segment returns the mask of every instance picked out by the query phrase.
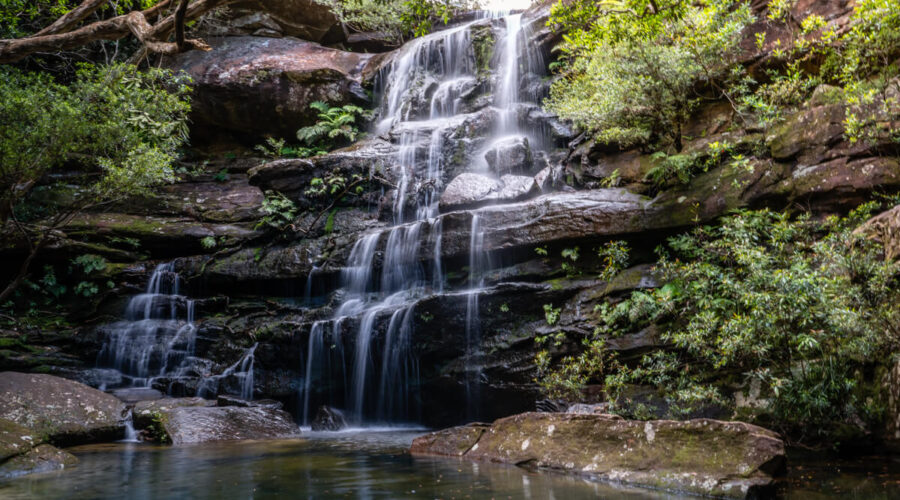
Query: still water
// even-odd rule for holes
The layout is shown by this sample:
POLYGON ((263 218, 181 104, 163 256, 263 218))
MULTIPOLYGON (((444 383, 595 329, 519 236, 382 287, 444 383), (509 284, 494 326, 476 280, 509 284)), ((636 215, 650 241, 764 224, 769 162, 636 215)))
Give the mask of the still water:
MULTIPOLYGON (((573 500, 585 498, 608 498, 636 500, 683 499, 688 497, 590 482, 557 474, 530 472, 516 467, 475 463, 450 459, 414 458, 405 453, 413 438, 423 431, 387 429, 369 429, 332 433, 306 433, 303 439, 277 441, 224 443, 174 447, 132 443, 119 443, 85 446, 69 449, 81 459, 78 466, 64 471, 35 475, 0 483, 0 499, 196 499, 343 498, 363 500, 374 499, 529 499, 573 500)), ((857 467, 826 462, 793 466, 781 494, 785 498, 836 498, 881 499, 900 498, 900 484, 896 463, 884 458, 873 458, 871 463, 856 461, 857 467)))

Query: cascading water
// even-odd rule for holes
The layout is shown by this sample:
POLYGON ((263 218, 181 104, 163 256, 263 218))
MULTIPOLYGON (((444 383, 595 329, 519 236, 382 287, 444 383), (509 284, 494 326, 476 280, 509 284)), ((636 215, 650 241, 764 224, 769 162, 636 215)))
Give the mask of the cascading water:
POLYGON ((137 387, 151 387, 157 378, 176 379, 188 365, 195 350, 197 328, 194 323, 194 301, 180 294, 181 278, 175 271, 172 263, 158 265, 152 274, 145 293, 137 295, 130 299, 125 312, 126 320, 105 326, 106 339, 97 359, 97 367, 112 368, 120 373, 124 386, 137 387))
MULTIPOLYGON (((305 367, 300 396, 303 422, 307 424, 317 404, 343 405, 358 423, 364 421, 396 422, 418 419, 418 363, 411 347, 416 300, 444 290, 445 283, 441 261, 442 229, 438 203, 448 176, 479 167, 486 146, 502 137, 535 135, 519 128, 519 88, 522 73, 534 71, 534 54, 521 55, 519 46, 526 46, 526 27, 521 14, 493 15, 417 39, 404 46, 380 79, 381 116, 374 133, 391 138, 396 146, 392 227, 363 235, 354 245, 341 276, 341 287, 337 294, 339 304, 330 318, 312 324, 304 357, 305 367), (479 71, 472 33, 499 32, 501 21, 506 30, 491 65, 497 67, 496 78, 479 71), (471 139, 472 128, 479 128, 489 141, 471 139), (485 102, 485 89, 493 89, 493 97, 485 102), (472 102, 481 98, 482 105, 473 107, 472 102), (421 248, 427 240, 434 248, 421 248), (478 125, 486 120, 494 126, 478 125)), ((481 341, 478 299, 489 264, 477 215, 472 222, 466 321, 467 391, 471 417, 476 417, 481 373, 476 363, 481 341)))

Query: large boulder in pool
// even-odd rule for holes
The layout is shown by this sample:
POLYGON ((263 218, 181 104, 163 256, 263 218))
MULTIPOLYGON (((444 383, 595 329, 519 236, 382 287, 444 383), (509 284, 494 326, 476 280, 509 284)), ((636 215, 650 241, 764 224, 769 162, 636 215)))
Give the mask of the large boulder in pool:
POLYGON ((65 446, 89 442, 104 441, 119 439, 123 436, 126 406, 123 402, 111 395, 77 382, 46 374, 29 374, 13 372, 0 372, 0 418, 12 421, 48 438, 51 443, 65 446))
POLYGON ((46 443, 44 437, 27 428, 6 419, 0 419, 0 479, 6 479, 32 473, 58 470, 77 463, 77 458, 71 454, 46 443))
POLYGON ((182 70, 191 76, 195 92, 191 104, 191 117, 195 135, 212 128, 258 137, 268 133, 293 138, 298 128, 315 123, 318 112, 309 105, 315 101, 323 101, 335 106, 353 102, 364 105, 368 99, 361 83, 374 74, 374 68, 383 56, 330 49, 314 43, 291 38, 264 38, 247 36, 210 39, 211 51, 190 51, 168 58, 165 64, 174 71, 182 70))
POLYGON ((587 476, 595 479, 724 498, 749 498, 772 490, 774 476, 783 471, 785 456, 784 442, 773 432, 751 424, 703 419, 684 421, 633 421, 610 415, 549 413, 525 413, 497 420, 491 425, 457 427, 421 436, 412 442, 411 453, 418 455, 454 456, 474 460, 503 463, 554 470, 587 476))
POLYGON ((175 408, 161 413, 161 422, 173 445, 220 441, 278 439, 298 436, 300 431, 287 412, 267 407, 202 407, 193 406, 175 408))

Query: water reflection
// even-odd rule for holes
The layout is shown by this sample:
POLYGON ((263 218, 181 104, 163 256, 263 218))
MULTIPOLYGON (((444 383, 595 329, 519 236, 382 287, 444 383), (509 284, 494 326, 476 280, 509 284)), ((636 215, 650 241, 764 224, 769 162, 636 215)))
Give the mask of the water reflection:
POLYGON ((119 443, 81 447, 72 450, 80 459, 79 467, 68 470, 23 478, 0 485, 0 498, 85 499, 190 499, 347 498, 361 500, 423 498, 504 498, 563 499, 598 498, 657 499, 682 497, 598 484, 561 475, 530 472, 514 467, 442 459, 414 458, 405 453, 412 439, 422 431, 382 432, 359 431, 333 434, 312 434, 303 439, 266 442, 250 442, 176 447, 160 447, 143 444, 119 443))

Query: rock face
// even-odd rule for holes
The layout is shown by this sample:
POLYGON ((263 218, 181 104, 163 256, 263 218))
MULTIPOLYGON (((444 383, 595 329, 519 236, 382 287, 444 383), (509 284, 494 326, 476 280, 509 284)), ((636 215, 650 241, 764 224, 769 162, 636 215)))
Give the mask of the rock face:
POLYGON ((686 421, 628 421, 616 416, 550 413, 525 413, 497 420, 491 426, 481 425, 457 427, 422 436, 413 441, 411 452, 415 455, 455 456, 474 460, 496 462, 563 471, 603 480, 718 497, 751 498, 772 487, 774 475, 780 473, 784 465, 784 444, 775 433, 750 424, 702 419, 686 421))
POLYGON ((214 127, 257 137, 269 133, 293 137, 297 129, 315 122, 317 112, 308 105, 314 101, 324 101, 334 105, 368 100, 360 84, 368 73, 367 66, 381 57, 326 48, 314 43, 288 38, 278 39, 240 36, 211 40, 212 51, 190 51, 168 59, 166 65, 174 70, 183 70, 192 77, 195 96, 192 102, 192 118, 195 132, 202 133, 206 127, 214 127))
POLYGON ((32 473, 58 470, 77 463, 77 458, 69 453, 44 443, 44 439, 32 431, 9 420, 0 419, 0 479, 6 479, 32 473))
POLYGON ((45 374, 27 374, 3 371, 0 375, 0 418, 12 421, 48 438, 50 442, 62 445, 71 445, 88 442, 119 439, 123 434, 126 405, 115 397, 77 382, 45 374))
POLYGON ((311 424, 312 431, 337 431, 347 427, 347 423, 342 412, 341 411, 325 405, 319 407, 315 417, 311 424))
POLYGON ((319 4, 312 0, 243 0, 229 5, 229 28, 237 33, 269 37, 290 36, 321 43, 334 43, 342 41, 345 37, 338 20, 327 6, 319 4))
POLYGON ((264 407, 229 407, 180 407, 164 412, 162 421, 165 430, 174 445, 218 441, 275 439, 299 436, 299 430, 287 412, 264 407))

